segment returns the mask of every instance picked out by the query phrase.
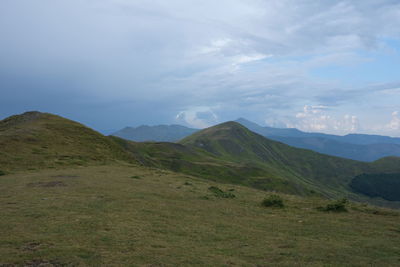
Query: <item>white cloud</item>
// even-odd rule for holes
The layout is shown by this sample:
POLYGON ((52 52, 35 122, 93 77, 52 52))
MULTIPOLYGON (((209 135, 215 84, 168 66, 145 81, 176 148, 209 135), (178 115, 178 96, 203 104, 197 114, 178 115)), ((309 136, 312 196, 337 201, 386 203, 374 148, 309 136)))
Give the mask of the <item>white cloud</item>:
POLYGON ((219 52, 225 47, 229 45, 232 41, 232 39, 226 38, 221 38, 219 39, 211 40, 209 45, 203 46, 199 48, 198 47, 198 52, 200 55, 207 54, 213 54, 219 52))
POLYGON ((388 125, 386 126, 391 130, 400 130, 400 118, 399 113, 398 111, 394 111, 393 113, 392 111, 392 119, 388 125))
POLYGON ((360 129, 359 121, 357 116, 347 114, 343 115, 329 114, 329 107, 321 105, 309 106, 311 105, 305 105, 302 112, 300 112, 295 115, 295 119, 291 119, 290 121, 286 123, 286 126, 290 128, 297 128, 304 131, 309 132, 320 132, 341 134, 352 133, 359 131, 360 129))
POLYGON ((185 124, 191 127, 198 128, 205 128, 215 124, 219 121, 217 116, 210 107, 206 107, 202 106, 204 107, 192 107, 180 112, 176 115, 175 119, 177 122, 185 124))

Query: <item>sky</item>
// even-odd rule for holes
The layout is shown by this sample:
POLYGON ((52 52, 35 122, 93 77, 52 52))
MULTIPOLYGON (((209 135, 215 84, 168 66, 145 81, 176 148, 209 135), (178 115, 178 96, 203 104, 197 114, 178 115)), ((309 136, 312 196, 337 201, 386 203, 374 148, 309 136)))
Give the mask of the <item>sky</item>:
POLYGON ((361 133, 400 136, 400 0, 329 1, 320 0, 94 0, 0 0, 0 118, 32 110, 54 113, 81 122, 103 133, 129 126, 167 124, 179 124, 197 128, 202 128, 242 117, 262 125, 277 127, 294 127, 307 132, 320 132, 336 134, 361 133))

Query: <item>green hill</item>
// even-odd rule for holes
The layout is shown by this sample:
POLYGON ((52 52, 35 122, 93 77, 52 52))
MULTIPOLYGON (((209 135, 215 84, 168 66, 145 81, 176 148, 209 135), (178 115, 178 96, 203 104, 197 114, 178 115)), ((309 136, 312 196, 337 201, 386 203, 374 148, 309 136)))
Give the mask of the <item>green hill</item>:
POLYGON ((0 169, 4 172, 19 170, 36 169, 76 165, 103 164, 113 161, 129 161, 133 160, 131 156, 113 141, 97 132, 78 123, 52 114, 36 112, 27 112, 23 114, 12 116, 0 121, 0 169))
MULTIPOLYGON (((371 163, 359 162, 321 154, 308 150, 295 148, 266 138, 253 132, 236 122, 228 122, 202 130, 184 139, 179 143, 153 142, 138 143, 111 136, 107 137, 76 122, 51 114, 36 112, 28 112, 23 114, 10 117, 0 122, 0 173, 48 168, 64 168, 70 166, 84 166, 115 163, 131 163, 170 170, 200 177, 213 181, 245 185, 260 189, 307 196, 314 195, 321 195, 333 198, 343 196, 354 200, 371 201, 370 196, 354 192, 350 184, 353 178, 364 173, 400 173, 400 158, 390 157, 371 163)), ((388 205, 384 200, 374 199, 372 203, 388 205)), ((398 206, 397 202, 390 202, 390 205, 398 206)))
POLYGON ((362 200, 367 198, 353 192, 349 184, 354 177, 363 173, 386 172, 394 172, 400 170, 400 159, 393 157, 370 163, 360 162, 321 154, 308 150, 291 147, 282 143, 270 140, 250 131, 236 122, 227 122, 198 132, 182 140, 179 144, 165 143, 137 143, 120 140, 120 144, 125 144, 126 148, 142 159, 142 163, 149 166, 160 167, 201 177, 221 182, 242 184, 266 190, 272 190, 303 195, 321 194, 330 197, 346 196, 353 199, 362 200))
POLYGON ((231 161, 256 165, 267 170, 272 170, 274 174, 288 181, 311 187, 317 186, 320 191, 327 194, 332 193, 338 193, 348 191, 348 185, 352 178, 357 175, 364 172, 370 172, 374 169, 382 169, 384 165, 387 170, 395 170, 400 168, 400 166, 395 164, 400 162, 400 158, 393 158, 393 163, 377 164, 379 163, 371 164, 325 155, 308 150, 291 147, 282 143, 270 140, 249 130, 243 126, 235 122, 227 122, 214 127, 208 128, 182 140, 180 143, 190 147, 196 147, 205 150, 219 158, 221 158, 231 161))
MULTIPOLYGON (((8 118, 0 122, 0 213, 4 219, 0 221, 0 266, 225 266, 229 265, 248 266, 365 266, 369 265, 396 266, 399 262, 399 212, 358 203, 335 202, 322 196, 338 197, 345 195, 355 200, 372 201, 369 197, 351 192, 349 184, 355 175, 362 173, 395 173, 399 167, 398 158, 388 158, 369 164, 322 155, 311 151, 293 148, 264 138, 235 123, 228 122, 199 132, 179 143, 137 143, 114 137, 106 137, 78 123, 51 114, 30 112, 8 118), (271 198, 282 202, 282 207, 265 206, 271 198), (340 204, 346 212, 332 212, 340 204), (287 192, 292 194, 275 193, 271 191, 287 192)), ((375 203, 396 206, 399 202, 379 200, 375 203)))

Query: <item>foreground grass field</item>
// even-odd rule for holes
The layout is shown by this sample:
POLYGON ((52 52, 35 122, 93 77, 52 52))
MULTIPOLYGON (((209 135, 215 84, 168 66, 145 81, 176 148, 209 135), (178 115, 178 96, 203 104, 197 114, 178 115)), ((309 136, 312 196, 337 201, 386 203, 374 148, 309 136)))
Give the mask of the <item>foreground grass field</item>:
POLYGON ((71 169, 34 171, 0 176, 0 266, 51 266, 66 265, 119 266, 123 265, 186 266, 192 265, 213 266, 239 265, 246 266, 400 266, 400 217, 397 211, 371 207, 360 204, 351 204, 348 212, 338 213, 320 212, 315 207, 326 205, 329 201, 318 198, 305 198, 288 195, 280 195, 284 200, 285 208, 269 208, 259 205, 269 193, 237 185, 219 184, 171 172, 135 166, 96 166, 71 169), (218 198, 210 189, 212 185, 236 196, 233 198, 218 198))

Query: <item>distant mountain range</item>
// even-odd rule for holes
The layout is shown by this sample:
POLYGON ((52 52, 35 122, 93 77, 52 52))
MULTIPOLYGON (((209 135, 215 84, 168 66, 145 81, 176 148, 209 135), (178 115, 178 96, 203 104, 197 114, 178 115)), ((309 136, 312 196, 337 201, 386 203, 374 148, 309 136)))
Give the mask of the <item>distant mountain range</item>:
POLYGON ((376 135, 356 134, 350 134, 343 136, 334 135, 319 133, 311 133, 303 132, 297 129, 291 128, 281 128, 263 127, 257 124, 242 118, 235 121, 255 132, 271 139, 277 141, 299 148, 309 149, 320 153, 351 159, 370 162, 388 156, 400 156, 400 138, 396 138, 376 135))
POLYGON ((282 137, 305 138, 322 138, 336 141, 344 143, 356 144, 360 145, 377 144, 396 144, 400 145, 400 138, 396 138, 385 136, 376 135, 358 134, 350 134, 343 136, 335 135, 320 133, 313 133, 303 132, 295 128, 282 128, 264 127, 243 118, 240 118, 235 121, 241 124, 247 128, 264 136, 278 136, 282 137))
MULTIPOLYGON (((388 156, 400 156, 400 138, 395 138, 384 136, 360 134, 350 134, 343 136, 334 135, 319 133, 307 133, 294 128, 282 128, 264 127, 245 119, 241 118, 236 121, 252 131, 270 139, 277 141, 299 148, 309 149, 321 153, 351 159, 370 162, 388 156)), ((194 133, 199 130, 179 125, 160 125, 156 126, 151 126, 127 127, 113 134, 115 136, 123 138, 128 140, 140 142, 145 141, 172 142, 176 142, 194 133)))
POLYGON ((175 142, 198 131, 198 129, 194 129, 179 125, 163 125, 151 126, 144 125, 137 127, 127 127, 116 132, 111 135, 119 137, 129 140, 138 142, 149 141, 175 142))

